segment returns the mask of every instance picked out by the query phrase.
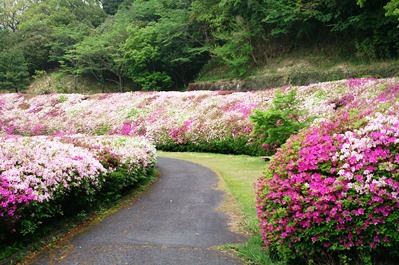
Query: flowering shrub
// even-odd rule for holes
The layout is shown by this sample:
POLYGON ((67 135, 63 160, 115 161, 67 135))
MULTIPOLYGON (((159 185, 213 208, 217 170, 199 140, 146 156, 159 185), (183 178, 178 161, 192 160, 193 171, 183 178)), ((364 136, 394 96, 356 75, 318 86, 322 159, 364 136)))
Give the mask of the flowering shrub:
POLYGON ((121 195, 121 190, 127 187, 130 187, 143 178, 147 177, 148 173, 152 170, 156 162, 156 152, 155 147, 144 140, 132 137, 114 136, 103 136, 89 137, 82 135, 75 135, 71 136, 65 136, 60 139, 61 141, 73 143, 74 145, 89 149, 106 169, 107 173, 103 181, 102 192, 109 196, 118 197, 121 195))
POLYGON ((342 103, 334 116, 318 125, 313 126, 290 138, 287 142, 274 156, 268 166, 265 176, 258 180, 256 202, 263 238, 267 247, 284 259, 302 259, 315 262, 319 259, 328 260, 338 259, 342 263, 350 264, 356 259, 366 264, 371 264, 371 259, 383 254, 396 255, 399 238, 399 104, 396 100, 399 96, 397 84, 385 88, 366 100, 360 101, 352 99, 342 103))
POLYGON ((155 148, 146 142, 138 139, 112 136, 102 137, 89 137, 80 135, 78 136, 56 137, 30 137, 6 136, 0 137, 0 176, 1 180, 0 193, 1 202, 0 207, 0 227, 7 227, 8 231, 17 228, 19 233, 25 234, 33 232, 39 223, 44 219, 56 216, 63 211, 62 204, 72 196, 80 196, 79 200, 73 203, 77 204, 92 201, 95 195, 106 186, 110 186, 112 175, 123 167, 123 179, 118 180, 117 188, 122 188, 133 184, 146 174, 155 164, 155 148))
MULTIPOLYGON (((189 92, 145 92, 102 94, 87 96, 75 94, 62 95, 54 94, 31 97, 15 94, 0 94, 0 131, 7 134, 34 135, 51 135, 58 133, 100 135, 113 134, 133 136, 143 136, 159 147, 170 150, 199 150, 229 153, 243 153, 256 155, 265 153, 263 146, 249 136, 254 129, 253 123, 247 118, 255 110, 266 111, 271 104, 275 94, 280 89, 269 89, 271 90, 248 92, 195 91, 189 92)), ((324 83, 300 87, 289 87, 283 88, 284 95, 293 89, 297 90, 296 98, 300 104, 299 112, 307 113, 311 117, 318 117, 315 123, 328 118, 338 109, 354 101, 359 101, 374 97, 386 87, 396 83, 396 79, 355 79, 324 83)))
POLYGON ((156 161, 155 155, 156 151, 154 146, 147 141, 143 139, 132 137, 127 137, 115 135, 101 136, 95 136, 95 137, 84 135, 64 135, 64 136, 52 138, 62 142, 71 143, 76 146, 79 146, 87 149, 92 152, 107 170, 109 172, 115 171, 119 167, 125 167, 129 173, 137 173, 135 172, 145 173, 147 169, 153 167, 156 161))

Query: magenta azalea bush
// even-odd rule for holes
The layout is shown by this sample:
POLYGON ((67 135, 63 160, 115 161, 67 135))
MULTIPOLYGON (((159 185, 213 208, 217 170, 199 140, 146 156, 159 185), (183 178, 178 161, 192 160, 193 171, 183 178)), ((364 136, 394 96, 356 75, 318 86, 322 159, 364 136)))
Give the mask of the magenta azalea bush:
MULTIPOLYGON (((263 239, 267 248, 278 255, 281 259, 305 260, 309 262, 328 261, 349 264, 357 262, 369 264, 378 257, 388 254, 393 256, 398 254, 397 248, 399 241, 399 83, 384 87, 368 99, 358 100, 356 94, 351 91, 334 102, 338 107, 332 116, 320 123, 301 131, 298 135, 293 136, 276 153, 268 166, 264 177, 258 180, 256 194, 256 203, 263 239)), ((352 83, 353 88, 362 85, 358 83, 352 83)))
MULTIPOLYGON (((1 181, 0 188, 0 226, 9 231, 13 231, 18 228, 16 232, 24 234, 32 232, 43 219, 52 217, 62 212, 61 206, 69 197, 80 195, 80 201, 89 201, 110 182, 113 173, 123 168, 124 178, 123 186, 127 186, 132 184, 151 170, 156 162, 155 147, 146 141, 130 137, 111 136, 101 137, 92 137, 81 135, 73 135, 62 137, 48 137, 42 136, 32 137, 6 136, 0 137, 0 177, 1 181), (130 182, 125 180, 130 178, 130 182)), ((0 237, 5 235, 0 232, 0 237)))

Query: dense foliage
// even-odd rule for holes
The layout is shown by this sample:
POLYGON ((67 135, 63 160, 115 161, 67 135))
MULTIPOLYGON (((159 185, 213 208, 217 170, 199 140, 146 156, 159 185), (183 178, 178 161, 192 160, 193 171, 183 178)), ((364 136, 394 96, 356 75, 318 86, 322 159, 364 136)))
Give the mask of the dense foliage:
POLYGON ((300 102, 297 98, 297 93, 296 89, 291 89, 287 94, 283 94, 282 91, 277 91, 272 101, 272 103, 266 111, 256 110, 255 109, 254 114, 250 115, 250 118, 253 123, 254 128, 251 134, 253 135, 253 143, 257 143, 262 145, 266 151, 273 153, 279 147, 286 142, 286 141, 290 136, 298 133, 302 129, 308 126, 313 118, 308 116, 306 111, 300 108, 300 102))
POLYGON ((281 258, 287 260, 304 260, 318 263, 329 260, 338 264, 374 264, 398 255, 397 251, 399 222, 398 210, 399 204, 398 194, 399 190, 398 174, 399 152, 398 148, 399 138, 399 107, 398 103, 399 91, 398 84, 387 85, 383 90, 376 90, 369 94, 368 98, 360 98, 359 89, 362 83, 358 80, 350 85, 357 93, 349 93, 335 103, 337 108, 332 116, 321 123, 304 130, 289 139, 287 143, 275 154, 267 168, 265 176, 259 180, 257 187, 257 207, 261 225, 263 238, 267 247, 281 258))
POLYGON ((10 50, 6 51, 0 52, 0 76, 2 77, 0 80, 0 87, 6 87, 13 90, 18 93, 20 88, 23 88, 29 84, 29 78, 28 67, 24 56, 20 50, 10 50))
POLYGON ((79 213, 82 209, 87 210, 100 195, 103 201, 107 196, 118 197, 124 188, 131 187, 143 178, 147 177, 154 166, 156 160, 154 147, 145 141, 130 137, 110 136, 96 137, 81 135, 71 135, 54 137, 46 136, 27 137, 15 136, 6 136, 0 137, 0 176, 1 180, 0 193, 0 242, 23 235, 34 233, 39 226, 52 218, 79 213))
MULTIPOLYGON (((196 77, 206 64, 211 68, 216 66, 236 76, 244 76, 252 66, 263 64, 271 57, 303 48, 313 48, 327 52, 343 53, 347 56, 368 60, 398 57, 399 32, 397 28, 398 4, 396 0, 377 0, 359 1, 353 0, 335 1, 313 0, 309 1, 295 0, 218 1, 212 0, 124 0, 67 0, 3 0, 0 4, 0 54, 18 52, 22 67, 20 75, 14 69, 6 74, 0 70, 0 89, 14 90, 14 83, 7 80, 26 80, 26 69, 32 75, 38 70, 50 70, 61 67, 65 72, 76 78, 91 75, 101 84, 110 81, 118 83, 121 91, 125 89, 124 84, 130 79, 137 88, 146 90, 175 89, 185 86, 196 77)), ((0 69, 8 67, 6 61, 0 60, 0 69)))

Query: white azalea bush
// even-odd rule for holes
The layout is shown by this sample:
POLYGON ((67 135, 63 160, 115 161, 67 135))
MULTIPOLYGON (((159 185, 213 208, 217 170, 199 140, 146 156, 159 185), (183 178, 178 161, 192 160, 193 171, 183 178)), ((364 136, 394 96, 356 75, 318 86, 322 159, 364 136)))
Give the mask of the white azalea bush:
POLYGON ((0 237, 5 237, 10 231, 25 234, 32 233, 43 220, 62 214, 66 214, 80 207, 89 205, 102 193, 107 192, 114 195, 124 188, 131 186, 149 174, 156 162, 156 155, 154 146, 143 140, 129 137, 112 136, 102 137, 93 137, 81 135, 65 137, 52 137, 38 136, 34 137, 0 136, 0 177, 1 181, 0 190, 0 225, 1 229, 0 237))

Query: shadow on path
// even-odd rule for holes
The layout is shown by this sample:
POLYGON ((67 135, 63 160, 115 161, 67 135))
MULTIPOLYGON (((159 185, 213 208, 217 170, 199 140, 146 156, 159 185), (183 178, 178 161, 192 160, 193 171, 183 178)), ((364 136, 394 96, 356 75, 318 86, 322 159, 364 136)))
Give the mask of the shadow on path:
POLYGON ((243 242, 244 237, 229 231, 228 226, 228 216, 216 210, 223 198, 223 192, 217 189, 217 176, 209 169, 190 162, 175 159, 159 157, 157 167, 161 173, 159 180, 145 194, 132 204, 113 215, 109 216, 83 233, 73 237, 61 247, 45 251, 29 264, 152 264, 173 264, 214 265, 242 264, 240 261, 211 248, 222 244, 243 242))

